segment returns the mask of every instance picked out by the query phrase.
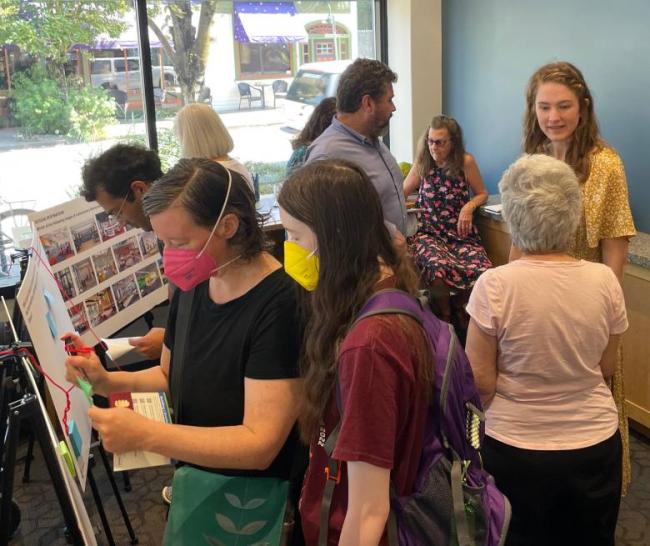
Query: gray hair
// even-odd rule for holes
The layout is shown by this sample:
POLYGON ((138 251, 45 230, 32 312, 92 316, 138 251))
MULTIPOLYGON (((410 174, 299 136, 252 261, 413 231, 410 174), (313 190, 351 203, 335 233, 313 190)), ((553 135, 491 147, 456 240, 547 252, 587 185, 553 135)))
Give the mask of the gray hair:
POLYGON ((174 130, 181 146, 181 154, 183 158, 197 157, 211 159, 226 156, 231 152, 234 146, 232 138, 217 112, 208 104, 198 103, 193 103, 185 106, 178 113, 174 121, 174 130))
POLYGON ((576 230, 581 214, 581 193, 577 177, 569 165, 548 155, 537 154, 522 156, 505 171, 499 183, 503 209, 502 214, 509 226, 513 244, 523 252, 538 253, 567 250, 576 230))

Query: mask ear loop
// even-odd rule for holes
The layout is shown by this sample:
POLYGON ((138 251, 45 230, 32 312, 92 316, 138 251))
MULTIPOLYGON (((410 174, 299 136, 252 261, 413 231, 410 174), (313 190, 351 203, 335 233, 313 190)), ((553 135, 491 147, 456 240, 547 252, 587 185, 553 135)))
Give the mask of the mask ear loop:
POLYGON ((224 202, 222 208, 215 224, 206 242, 200 252, 198 253, 197 258, 201 257, 207 248, 208 244, 213 236, 220 221, 226 209, 226 208, 232 185, 232 176, 230 170, 224 166, 223 167, 227 174, 228 178, 228 185, 226 194, 224 202))

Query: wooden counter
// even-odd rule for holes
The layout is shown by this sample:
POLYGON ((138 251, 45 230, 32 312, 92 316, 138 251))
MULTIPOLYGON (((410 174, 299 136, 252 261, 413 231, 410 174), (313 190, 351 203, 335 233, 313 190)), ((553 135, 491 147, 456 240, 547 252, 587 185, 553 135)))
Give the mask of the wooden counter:
POLYGON ((511 243, 511 239, 507 224, 503 221, 486 216, 476 215, 475 222, 478 229, 485 249, 494 267, 506 264, 508 260, 511 243))

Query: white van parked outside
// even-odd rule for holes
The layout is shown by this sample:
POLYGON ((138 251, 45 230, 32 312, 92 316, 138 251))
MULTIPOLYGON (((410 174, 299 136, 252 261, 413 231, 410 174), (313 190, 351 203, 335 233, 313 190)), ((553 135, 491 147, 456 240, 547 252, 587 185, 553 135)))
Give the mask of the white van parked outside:
MULTIPOLYGON (((138 58, 130 57, 125 59, 124 57, 114 58, 99 58, 91 61, 90 65, 91 79, 91 85, 98 88, 104 84, 116 85, 119 90, 126 91, 129 89, 140 89, 141 85, 140 78, 140 62, 138 58)), ((153 66, 152 69, 154 87, 169 87, 176 85, 176 75, 173 66, 164 66, 162 74, 164 79, 164 86, 161 81, 161 71, 160 66, 153 66)))
POLYGON ((336 95, 340 74, 352 63, 351 59, 343 61, 331 61, 303 64, 298 70, 294 79, 289 87, 284 101, 285 123, 290 128, 301 130, 311 115, 314 109, 324 98, 336 95))

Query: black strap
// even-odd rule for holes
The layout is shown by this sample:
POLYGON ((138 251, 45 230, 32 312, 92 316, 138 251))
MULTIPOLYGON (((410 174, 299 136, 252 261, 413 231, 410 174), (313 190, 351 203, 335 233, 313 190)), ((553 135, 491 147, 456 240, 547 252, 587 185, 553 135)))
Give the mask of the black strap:
POLYGON ((336 485, 340 482, 340 463, 331 456, 336 444, 337 439, 340 431, 341 425, 340 420, 328 437, 323 447, 328 457, 328 466, 325 470, 326 474, 326 482, 321 503, 320 518, 320 525, 318 542, 318 546, 327 546, 328 540, 329 520, 334 489, 336 485))
MULTIPOLYGON (((327 546, 330 514, 334 488, 340 481, 341 464, 332 456, 340 430, 341 425, 340 419, 336 426, 329 435, 323 447, 328 459, 328 466, 325 470, 326 474, 326 481, 321 504, 318 546, 327 546)), ((367 312, 357 317, 350 329, 363 319, 376 315, 399 314, 409 316, 422 326, 422 321, 420 317, 408 310, 397 308, 382 308, 367 312)), ((387 523, 389 546, 398 546, 398 534, 396 518, 391 509, 387 523)), ((337 403, 340 413, 341 409, 339 385, 337 377, 335 386, 337 403)))
POLYGON ((182 391, 182 371, 185 358, 185 348, 191 322, 191 313, 195 290, 195 289, 185 292, 180 290, 176 317, 174 343, 172 358, 170 365, 170 393, 172 397, 173 413, 174 422, 179 423, 181 407, 182 391))

